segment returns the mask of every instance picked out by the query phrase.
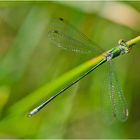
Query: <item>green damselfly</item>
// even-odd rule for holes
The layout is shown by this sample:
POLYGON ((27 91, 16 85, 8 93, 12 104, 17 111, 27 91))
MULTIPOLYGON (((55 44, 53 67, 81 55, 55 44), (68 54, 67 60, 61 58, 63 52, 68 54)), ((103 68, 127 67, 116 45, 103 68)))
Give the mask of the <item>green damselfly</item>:
POLYGON ((111 105, 112 111, 113 116, 117 118, 118 120, 123 121, 127 120, 128 116, 128 110, 126 100, 123 93, 121 86, 120 86, 116 76, 112 69, 111 62, 112 59, 118 56, 123 54, 127 54, 130 50, 133 44, 129 45, 124 41, 120 41, 117 47, 115 47, 107 51, 105 51, 97 45, 91 41, 83 34, 79 31, 77 29, 62 18, 56 18, 52 20, 50 25, 48 29, 48 37, 56 46, 69 51, 72 51, 80 53, 92 53, 95 58, 91 60, 91 62, 96 64, 90 69, 84 73, 61 90, 57 93, 49 98, 49 99, 42 103, 27 114, 30 116, 30 117, 38 112, 50 102, 73 85, 79 81, 95 69, 101 65, 106 62, 108 62, 109 66, 109 87, 110 91, 109 96, 111 105), (68 30, 70 32, 65 32, 68 30))

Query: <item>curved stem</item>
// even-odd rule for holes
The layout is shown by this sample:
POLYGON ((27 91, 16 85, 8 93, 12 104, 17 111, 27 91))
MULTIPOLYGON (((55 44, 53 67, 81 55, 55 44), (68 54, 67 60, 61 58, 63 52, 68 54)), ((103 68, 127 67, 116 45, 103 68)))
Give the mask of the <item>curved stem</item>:
POLYGON ((140 36, 138 36, 134 38, 128 41, 127 40, 127 45, 130 46, 131 46, 137 43, 138 42, 140 42, 140 36))
MULTIPOLYGON (((38 104, 38 102, 52 95, 52 93, 62 88, 62 86, 66 86, 68 87, 65 88, 59 92, 56 96, 60 93, 71 86, 72 84, 77 82, 82 78, 85 77, 86 73, 88 70, 90 73, 90 69, 94 68, 92 67, 96 68, 97 65, 102 61, 106 62, 105 61, 104 59, 104 55, 102 55, 102 54, 97 57, 93 58, 82 64, 73 69, 55 80, 51 82, 46 84, 33 92, 21 100, 17 102, 12 106, 9 108, 9 112, 12 114, 11 112, 18 113, 16 114, 21 114, 29 110, 29 108, 30 108, 36 104, 38 104), (74 81, 75 82, 70 82, 72 81, 79 76, 80 78, 74 81), (85 74, 83 77, 82 77, 81 76, 84 72, 85 74), (68 86, 67 86, 68 83, 71 83, 68 86), (27 104, 25 106, 25 103, 29 103, 27 104), (21 107, 22 105, 22 109, 20 109, 21 107)), ((135 38, 128 41, 127 40, 127 45, 130 46, 134 45, 135 44, 140 41, 140 36, 139 36, 135 38)), ((28 115, 32 116, 34 113, 34 112, 38 111, 38 107, 36 110, 36 108, 28 115)), ((50 102, 55 96, 53 96, 50 100, 49 100, 45 102, 50 102)), ((114 53, 116 53, 116 49, 115 48, 114 53)), ((118 54, 117 56, 119 56, 118 54)), ((41 106, 42 108, 42 105, 41 106)))

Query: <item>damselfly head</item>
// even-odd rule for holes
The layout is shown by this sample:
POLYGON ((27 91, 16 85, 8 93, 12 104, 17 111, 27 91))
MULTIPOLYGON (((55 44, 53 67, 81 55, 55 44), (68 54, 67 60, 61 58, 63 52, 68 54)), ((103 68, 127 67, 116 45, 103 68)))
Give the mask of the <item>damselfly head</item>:
POLYGON ((118 40, 120 41, 118 42, 119 46, 118 47, 120 48, 121 52, 121 54, 124 54, 129 53, 132 47, 128 46, 126 41, 122 40, 118 40))

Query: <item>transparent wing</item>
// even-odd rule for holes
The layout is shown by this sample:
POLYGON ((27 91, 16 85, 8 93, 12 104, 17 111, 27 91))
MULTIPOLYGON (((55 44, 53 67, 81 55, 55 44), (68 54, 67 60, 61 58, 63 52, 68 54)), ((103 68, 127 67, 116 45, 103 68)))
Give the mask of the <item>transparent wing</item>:
POLYGON ((128 110, 126 100, 123 93, 122 89, 118 80, 116 76, 112 62, 108 62, 110 63, 106 63, 103 67, 105 69, 101 70, 103 71, 102 88, 101 96, 102 98, 102 112, 103 120, 109 124, 111 124, 115 122, 117 120, 122 121, 126 121, 128 117, 128 110))
POLYGON ((103 117, 102 118, 104 122, 108 124, 112 124, 115 120, 115 119, 112 112, 113 112, 113 109, 112 104, 110 98, 110 92, 111 94, 110 89, 110 85, 109 87, 110 83, 110 80, 109 75, 110 77, 109 72, 109 63, 105 63, 102 67, 101 72, 102 75, 101 76, 102 79, 100 80, 102 81, 101 84, 102 85, 101 88, 101 106, 102 104, 101 109, 101 113, 103 117))
POLYGON ((104 51, 98 46, 90 40, 83 34, 79 31, 77 29, 62 18, 53 18, 50 23, 49 27, 48 28, 48 37, 51 41, 54 44, 58 47, 62 48, 69 51, 72 51, 80 53, 94 53, 92 54, 97 55, 104 51))
POLYGON ((128 109, 125 97, 124 96, 122 89, 119 82, 117 78, 114 69, 113 71, 113 66, 111 65, 113 65, 110 61, 109 64, 109 78, 110 84, 109 82, 110 95, 111 105, 112 103, 113 116, 117 118, 117 120, 122 121, 126 121, 128 117, 128 109))

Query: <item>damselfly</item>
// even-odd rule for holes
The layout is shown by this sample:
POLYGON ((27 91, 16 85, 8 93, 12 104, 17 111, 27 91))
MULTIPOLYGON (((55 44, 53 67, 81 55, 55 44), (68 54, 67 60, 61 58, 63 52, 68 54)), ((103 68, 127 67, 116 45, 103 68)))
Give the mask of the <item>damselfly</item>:
POLYGON ((127 42, 121 41, 120 41, 118 46, 113 48, 108 51, 105 51, 98 46, 87 38, 86 36, 77 30, 77 29, 62 18, 56 18, 52 20, 50 25, 48 29, 48 37, 56 46, 69 51, 72 51, 80 53, 92 53, 94 57, 95 56, 98 56, 94 59, 96 59, 96 65, 95 65, 90 69, 79 77, 70 83, 65 87, 57 93, 44 102, 42 103, 34 109, 28 114, 30 117, 39 111, 55 98, 73 85, 79 81, 99 66, 106 62, 108 62, 109 66, 109 90, 110 88, 109 95, 110 100, 111 104, 113 117, 114 115, 118 120, 123 121, 127 120, 128 116, 128 110, 125 97, 124 96, 123 92, 115 75, 115 74, 111 68, 111 60, 116 57, 123 54, 127 54, 132 46, 128 45, 127 42))

